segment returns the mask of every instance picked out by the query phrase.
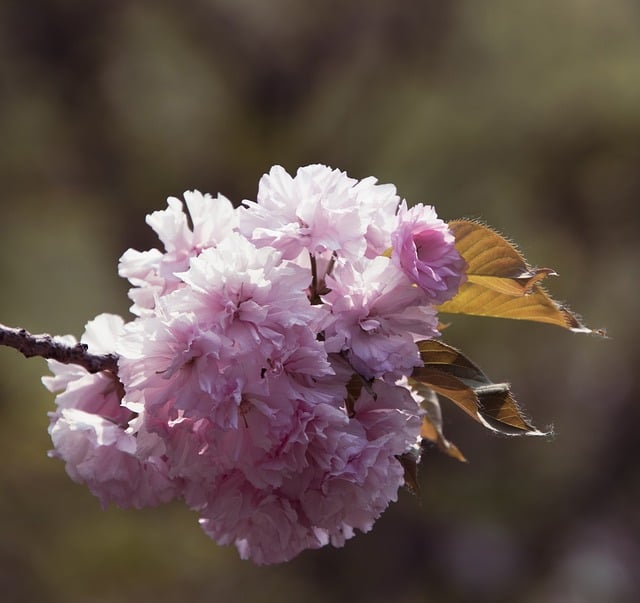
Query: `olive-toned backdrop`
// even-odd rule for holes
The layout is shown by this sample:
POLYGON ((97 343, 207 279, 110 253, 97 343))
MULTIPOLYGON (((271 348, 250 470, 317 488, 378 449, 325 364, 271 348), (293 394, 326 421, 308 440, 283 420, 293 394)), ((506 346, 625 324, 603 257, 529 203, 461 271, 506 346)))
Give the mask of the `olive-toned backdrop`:
POLYGON ((287 565, 257 568, 203 536, 192 513, 179 504, 144 511, 102 510, 87 490, 67 479, 61 462, 48 459, 47 414, 54 399, 39 383, 46 363, 0 348, 0 600, 10 602, 327 602, 631 603, 640 599, 640 434, 638 313, 640 158, 640 4, 634 0, 414 1, 160 0, 3 0, 0 8, 0 322, 40 332, 81 334, 86 321, 104 310, 127 315, 126 284, 116 276, 117 258, 129 247, 144 249, 156 244, 143 216, 189 188, 224 194, 237 202, 255 195, 259 176, 276 162, 290 169, 312 162, 327 163, 359 178, 371 175, 395 184, 409 202, 435 203, 442 218, 478 217, 516 240, 532 264, 555 267, 562 276, 548 284, 556 298, 569 301, 592 327, 608 326, 611 340, 573 334, 548 326, 453 316, 445 335, 496 380, 508 380, 537 426, 554 425, 555 438, 518 440, 491 436, 455 408, 445 408, 446 432, 471 461, 466 466, 430 450, 421 466, 421 500, 404 492, 368 535, 359 535, 344 548, 307 552, 287 565))

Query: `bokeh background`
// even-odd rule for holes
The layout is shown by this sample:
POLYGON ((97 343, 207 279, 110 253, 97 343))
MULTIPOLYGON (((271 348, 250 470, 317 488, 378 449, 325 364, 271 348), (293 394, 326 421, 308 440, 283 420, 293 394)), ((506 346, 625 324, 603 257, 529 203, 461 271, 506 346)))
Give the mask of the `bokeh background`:
POLYGON ((81 334, 87 320, 104 311, 127 315, 126 284, 116 276, 117 259, 129 246, 144 250, 157 244, 143 217, 186 189, 223 193, 237 202, 255 195, 259 176, 277 162, 292 170, 311 162, 327 163, 359 178, 371 175, 395 184, 408 201, 434 203, 443 218, 478 217, 517 241, 533 265, 555 267, 562 276, 549 284, 555 298, 569 301, 591 327, 607 326, 611 340, 573 334, 554 327, 456 316, 444 337, 477 361, 494 380, 507 380, 538 427, 554 424, 555 438, 515 439, 492 436, 454 408, 445 407, 445 431, 471 461, 465 465, 429 450, 420 469, 421 498, 403 492, 370 533, 353 538, 344 548, 307 552, 283 566, 256 567, 204 537, 192 513, 178 503, 147 511, 100 510, 97 500, 67 478, 61 462, 48 459, 47 414, 54 399, 39 383, 46 363, 0 348, 0 600, 9 602, 278 601, 613 603, 640 601, 640 440, 638 291, 640 164, 640 4, 635 0, 352 1, 168 0, 3 0, 0 6, 0 322, 41 332, 81 334))

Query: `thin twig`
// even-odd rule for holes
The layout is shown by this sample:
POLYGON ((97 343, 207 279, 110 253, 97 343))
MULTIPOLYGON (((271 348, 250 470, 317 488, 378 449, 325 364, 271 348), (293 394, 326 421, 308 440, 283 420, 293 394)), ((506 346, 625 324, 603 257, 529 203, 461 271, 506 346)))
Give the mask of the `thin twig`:
POLYGON ((8 327, 0 323, 0 345, 11 347, 19 351, 27 358, 37 356, 49 359, 53 359, 64 364, 75 364, 81 366, 91 373, 96 373, 102 371, 108 371, 116 375, 118 371, 117 362, 117 355, 113 354, 98 355, 89 353, 87 345, 83 343, 79 343, 72 345, 67 344, 55 339, 50 334, 32 334, 24 329, 8 327))

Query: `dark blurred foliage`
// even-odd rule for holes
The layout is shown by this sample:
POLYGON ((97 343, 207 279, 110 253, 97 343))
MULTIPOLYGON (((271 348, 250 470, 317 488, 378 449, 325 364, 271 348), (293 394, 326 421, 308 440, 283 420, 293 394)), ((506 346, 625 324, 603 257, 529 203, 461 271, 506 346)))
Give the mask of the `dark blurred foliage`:
POLYGON ((421 467, 421 498, 402 493, 369 535, 359 535, 344 548, 308 552, 287 565, 261 568, 239 560, 234 549, 218 547, 200 532, 194 515, 178 504, 147 511, 100 510, 96 499, 66 477, 61 462, 48 459, 47 414, 54 400, 38 383, 46 364, 0 348, 0 600, 13 602, 322 601, 623 603, 640 600, 639 385, 634 376, 640 363, 637 299, 640 168, 640 5, 634 0, 541 0, 532 4, 504 0, 307 2, 242 0, 140 1, 3 0, 0 6, 0 180, 2 188, 0 223, 0 321, 39 332, 81 334, 85 322, 102 311, 127 314, 126 284, 116 276, 116 260, 127 247, 145 249, 156 244, 143 215, 164 206, 166 197, 194 188, 240 200, 254 196, 260 175, 276 162, 292 170, 311 161, 327 163, 359 178, 371 175, 395 184, 408 201, 434 203, 444 219, 466 216, 483 219, 518 242, 532 264, 555 267, 563 277, 548 284, 594 327, 608 326, 611 340, 571 334, 553 327, 454 316, 444 338, 478 362, 494 380, 507 380, 539 427, 553 423, 556 435, 548 440, 493 437, 455 409, 445 408, 446 432, 472 462, 465 466, 429 450, 421 467))

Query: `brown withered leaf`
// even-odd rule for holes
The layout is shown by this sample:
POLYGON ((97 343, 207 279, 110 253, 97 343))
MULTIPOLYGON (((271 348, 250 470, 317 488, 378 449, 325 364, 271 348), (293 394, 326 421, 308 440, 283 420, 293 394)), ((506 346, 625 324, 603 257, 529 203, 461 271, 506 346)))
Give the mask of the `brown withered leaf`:
POLYGON ((513 245, 493 230, 476 222, 464 220, 457 220, 448 223, 456 239, 456 247, 467 263, 467 279, 454 297, 439 307, 441 312, 526 320, 552 324, 578 332, 592 333, 574 313, 552 299, 539 284, 545 277, 557 274, 549 268, 531 268, 513 245))
POLYGON ((411 453, 405 453, 397 457, 404 471, 404 475, 405 487, 412 493, 418 495, 420 490, 418 478, 417 476, 419 457, 411 453))
POLYGON ((442 415, 439 401, 435 392, 430 388, 423 384, 410 379, 409 383, 413 390, 423 399, 420 405, 424 412, 420 434, 422 439, 437 445, 440 450, 449 456, 465 463, 466 459, 456 445, 451 442, 444 436, 443 427, 442 415))
POLYGON ((424 385, 439 394, 451 400, 473 418, 489 429, 507 435, 548 435, 536 429, 524 416, 506 383, 494 383, 471 361, 459 351, 437 340, 417 342, 424 365, 413 370, 410 382, 424 385))

